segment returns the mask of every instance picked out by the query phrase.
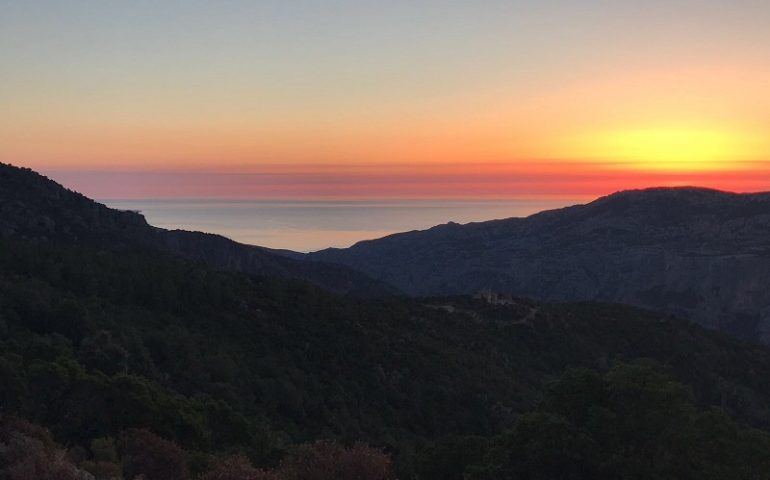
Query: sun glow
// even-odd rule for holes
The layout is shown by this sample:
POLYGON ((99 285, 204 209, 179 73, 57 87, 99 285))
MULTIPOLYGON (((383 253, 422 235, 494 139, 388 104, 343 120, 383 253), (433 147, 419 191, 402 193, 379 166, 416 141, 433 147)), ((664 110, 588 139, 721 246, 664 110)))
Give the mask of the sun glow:
POLYGON ((652 171, 687 172, 710 171, 734 168, 741 163, 755 160, 759 149, 756 141, 748 135, 717 129, 659 128, 640 128, 604 131, 581 136, 568 147, 572 151, 572 155, 599 160, 610 166, 638 170, 652 171))

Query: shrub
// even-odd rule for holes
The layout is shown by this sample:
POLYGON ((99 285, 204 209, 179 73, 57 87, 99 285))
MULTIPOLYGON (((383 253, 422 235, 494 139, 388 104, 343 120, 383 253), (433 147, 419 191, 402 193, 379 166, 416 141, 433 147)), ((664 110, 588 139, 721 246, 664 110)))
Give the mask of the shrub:
POLYGON ((282 477, 276 472, 270 471, 266 471, 254 468, 246 457, 242 455, 235 455, 219 461, 212 470, 203 475, 200 480, 282 480, 282 477))
POLYGON ((141 476, 146 480, 189 480, 189 475, 185 455, 183 450, 173 442, 163 439, 147 430, 141 429, 132 429, 125 432, 123 436, 123 473, 126 480, 141 476))
POLYGON ((3 416, 0 420, 0 478, 11 480, 76 480, 84 478, 81 472, 67 460, 64 451, 58 449, 46 430, 19 419, 3 416))
POLYGON ((302 445, 283 462, 279 470, 285 480, 394 480, 395 476, 390 458, 383 452, 360 443, 348 448, 344 448, 333 442, 327 441, 319 441, 314 443, 302 445))

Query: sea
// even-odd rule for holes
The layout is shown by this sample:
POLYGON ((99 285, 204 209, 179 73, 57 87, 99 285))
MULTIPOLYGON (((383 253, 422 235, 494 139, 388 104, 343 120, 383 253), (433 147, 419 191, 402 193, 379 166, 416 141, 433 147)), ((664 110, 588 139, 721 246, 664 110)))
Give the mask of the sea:
POLYGON ((347 247, 359 241, 378 238, 398 232, 426 229, 447 222, 465 223, 530 215, 537 212, 586 202, 577 198, 538 198, 530 199, 477 200, 473 199, 343 200, 312 200, 152 199, 104 199, 98 200, 112 208, 142 212, 150 224, 167 229, 181 229, 220 234, 242 243, 306 252, 332 247, 347 247))

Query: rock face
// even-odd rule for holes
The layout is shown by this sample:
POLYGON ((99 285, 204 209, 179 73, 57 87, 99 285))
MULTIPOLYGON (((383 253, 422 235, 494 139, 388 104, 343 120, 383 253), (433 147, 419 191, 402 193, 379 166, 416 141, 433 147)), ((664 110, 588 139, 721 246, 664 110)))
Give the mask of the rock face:
POLYGON ((515 218, 463 225, 450 224, 359 243, 347 249, 330 249, 310 254, 307 258, 345 264, 415 295, 474 293, 484 289, 553 301, 572 300, 593 300, 631 304, 686 317, 710 328, 726 331, 740 337, 770 343, 770 193, 738 194, 695 188, 657 188, 645 190, 620 192, 583 205, 545 212, 525 218, 515 218))
POLYGON ((337 293, 365 296, 393 294, 395 289, 345 266, 320 262, 308 262, 278 254, 264 248, 240 244, 221 236, 180 230, 171 231, 150 226, 142 215, 136 212, 114 210, 72 191, 33 171, 0 163, 0 238, 15 238, 71 242, 85 242, 111 248, 154 248, 175 253, 186 257, 205 261, 213 266, 252 274, 302 279, 337 293))

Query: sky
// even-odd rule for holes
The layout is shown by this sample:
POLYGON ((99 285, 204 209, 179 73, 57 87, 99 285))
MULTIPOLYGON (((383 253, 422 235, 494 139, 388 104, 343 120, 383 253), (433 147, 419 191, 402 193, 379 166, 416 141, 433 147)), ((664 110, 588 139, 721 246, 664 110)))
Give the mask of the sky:
POLYGON ((412 198, 519 198, 600 195, 623 189, 662 185, 699 185, 738 191, 770 190, 770 4, 767 0, 670 0, 410 1, 111 0, 0 0, 0 161, 34 168, 95 198, 407 199, 412 198))

